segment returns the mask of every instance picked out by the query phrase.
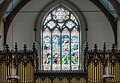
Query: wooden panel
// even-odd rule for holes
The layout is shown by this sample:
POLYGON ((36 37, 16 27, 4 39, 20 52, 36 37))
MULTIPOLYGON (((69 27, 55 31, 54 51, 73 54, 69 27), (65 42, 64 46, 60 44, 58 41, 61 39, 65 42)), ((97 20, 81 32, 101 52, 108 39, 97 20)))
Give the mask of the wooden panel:
POLYGON ((23 71, 22 73, 22 64, 21 62, 18 66, 18 75, 20 78, 21 79, 17 82, 19 83, 23 80, 22 75, 23 71))
POLYGON ((5 82, 10 83, 10 81, 6 79, 8 78, 7 77, 9 73, 7 66, 7 64, 6 66, 4 62, 2 63, 1 64, 1 82, 3 83, 7 83, 5 82))
POLYGON ((81 78, 79 83, 87 83, 86 80, 87 79, 81 78))
POLYGON ((17 83, 22 83, 20 82, 25 83, 33 83, 34 81, 34 76, 33 65, 32 67, 31 63, 29 63, 25 66, 22 62, 18 65, 18 75, 20 78, 19 82, 17 83))
MULTIPOLYGON (((65 78, 59 79, 60 78, 55 78, 53 81, 53 83, 69 83, 68 79, 64 77, 65 78)), ((70 83, 86 83, 86 79, 84 78, 80 78, 80 80, 79 80, 74 77, 74 78, 71 79, 70 83)), ((39 77, 36 81, 36 83, 51 83, 51 80, 49 78, 45 78, 43 81, 43 79, 39 77)))
POLYGON ((76 79, 75 77, 71 79, 70 83, 86 83, 86 79, 84 78, 76 79))
POLYGON ((36 83, 51 83, 51 81, 48 77, 43 80, 43 79, 39 77, 36 81, 36 83))
POLYGON ((113 77, 115 78, 106 80, 107 82, 108 83, 120 83, 120 66, 118 62, 114 64, 114 66, 110 63, 109 63, 111 67, 111 74, 115 76, 113 77))
POLYGON ((88 82, 90 83, 94 83, 92 82, 97 83, 102 83, 102 79, 103 71, 103 66, 101 62, 99 62, 96 66, 92 61, 88 66, 88 82))

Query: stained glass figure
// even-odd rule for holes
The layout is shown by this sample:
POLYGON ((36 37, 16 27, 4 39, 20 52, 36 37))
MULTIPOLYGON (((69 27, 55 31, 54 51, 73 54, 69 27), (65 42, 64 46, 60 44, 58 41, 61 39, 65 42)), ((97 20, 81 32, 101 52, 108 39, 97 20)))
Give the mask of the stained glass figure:
POLYGON ((62 33, 62 69, 65 70, 69 70, 70 68, 70 36, 69 31, 65 28, 63 32, 62 33))
POLYGON ((79 60, 78 61, 79 57, 79 33, 75 27, 71 33, 71 60, 72 70, 78 70, 79 60))
POLYGON ((52 36, 52 60, 53 68, 51 69, 56 70, 60 70, 60 32, 57 28, 53 31, 52 36))
POLYGON ((43 33, 43 58, 44 70, 50 70, 51 64, 51 33, 48 29, 47 27, 43 33))

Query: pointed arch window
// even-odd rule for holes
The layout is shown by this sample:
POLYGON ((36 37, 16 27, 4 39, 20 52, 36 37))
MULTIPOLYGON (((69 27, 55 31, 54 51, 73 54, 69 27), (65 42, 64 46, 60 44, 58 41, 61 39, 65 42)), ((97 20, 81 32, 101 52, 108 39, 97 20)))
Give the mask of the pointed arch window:
POLYGON ((42 50, 41 49, 42 59, 42 69, 45 70, 79 70, 80 61, 81 47, 81 32, 80 23, 75 14, 66 8, 62 7, 58 7, 49 12, 48 13, 44 19, 42 24, 43 28, 42 26, 41 42, 42 42, 41 46, 42 50))

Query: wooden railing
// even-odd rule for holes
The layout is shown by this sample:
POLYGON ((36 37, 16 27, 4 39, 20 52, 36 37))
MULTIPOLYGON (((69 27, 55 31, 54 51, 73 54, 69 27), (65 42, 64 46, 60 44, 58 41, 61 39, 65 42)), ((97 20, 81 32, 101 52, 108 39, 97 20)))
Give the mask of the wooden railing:
POLYGON ((84 53, 84 71, 49 71, 39 70, 38 68, 39 64, 38 66, 39 61, 37 51, 35 47, 35 44, 33 44, 33 48, 32 50, 28 50, 26 46, 27 45, 24 45, 23 50, 18 50, 17 46, 17 42, 15 45, 15 49, 13 50, 9 50, 9 48, 7 44, 5 49, 0 51, 0 83, 120 83, 120 51, 118 50, 113 46, 112 49, 108 50, 104 42, 103 48, 104 49, 100 50, 97 48, 97 44, 96 43, 93 50, 89 50, 88 42, 86 45, 84 53), (6 78, 10 75, 10 70, 12 66, 13 65, 16 67, 17 71, 18 72, 16 72, 20 79, 16 81, 12 81, 6 78), (108 72, 109 70, 109 74, 113 76, 112 78, 105 78, 104 75, 106 75, 108 72), (14 61, 12 64, 12 60, 14 59, 14 61), (12 57, 14 54, 14 58, 12 57))
POLYGON ((34 60, 36 59, 35 55, 36 53, 35 44, 33 44, 33 50, 27 50, 26 44, 25 46, 24 44, 23 50, 18 50, 17 46, 17 42, 15 45, 15 49, 13 50, 9 50, 8 44, 7 46, 6 44, 4 50, 0 51, 0 83, 34 83, 35 79, 34 81, 34 68, 35 70, 34 60), (16 75, 18 75, 20 79, 18 80, 16 80, 12 81, 14 80, 9 80, 8 77, 11 73, 11 68, 14 66, 16 69, 17 70, 13 72, 16 72, 16 75))
POLYGON ((97 48, 97 44, 95 44, 94 49, 95 50, 89 50, 89 47, 87 42, 85 50, 85 55, 84 57, 86 66, 85 67, 88 72, 88 83, 120 83, 120 50, 117 50, 114 46, 114 44, 112 48, 113 49, 106 50, 106 45, 104 42, 103 49, 104 50, 98 50, 97 48), (104 74, 105 76, 108 72, 111 76, 112 74, 112 77, 108 76, 105 79, 104 74))

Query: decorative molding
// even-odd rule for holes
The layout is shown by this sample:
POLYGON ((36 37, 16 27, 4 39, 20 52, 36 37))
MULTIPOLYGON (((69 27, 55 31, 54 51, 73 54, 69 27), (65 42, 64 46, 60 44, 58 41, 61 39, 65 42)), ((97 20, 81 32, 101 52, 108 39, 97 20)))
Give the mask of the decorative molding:
POLYGON ((70 79, 74 77, 77 79, 83 78, 87 79, 87 72, 74 70, 72 71, 53 71, 55 70, 51 71, 46 71, 48 70, 44 71, 43 70, 41 71, 35 72, 34 74, 37 78, 41 77, 39 78, 43 78, 43 80, 48 77, 49 78, 53 80, 53 79, 57 78, 61 80, 64 78, 67 78, 68 80, 72 80, 70 79))

